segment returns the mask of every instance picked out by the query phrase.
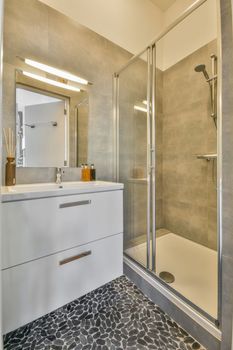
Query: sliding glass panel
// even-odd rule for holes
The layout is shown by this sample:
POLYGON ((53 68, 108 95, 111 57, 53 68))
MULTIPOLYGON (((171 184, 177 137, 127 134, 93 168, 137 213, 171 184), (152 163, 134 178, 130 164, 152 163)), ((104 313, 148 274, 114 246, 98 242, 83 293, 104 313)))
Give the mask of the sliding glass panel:
POLYGON ((120 73, 119 82, 119 181, 125 184, 124 197, 124 252, 139 263, 146 267, 148 260, 147 248, 148 244, 147 240, 148 226, 148 216, 150 204, 148 195, 149 185, 147 174, 148 141, 148 126, 147 106, 148 64, 147 59, 148 51, 131 63, 125 70, 120 73))
POLYGON ((156 60, 157 64, 156 87, 157 124, 160 130, 156 139, 157 159, 156 172, 160 180, 156 187, 156 199, 161 202, 161 210, 157 215, 156 262, 156 274, 184 297, 213 318, 217 320, 217 264, 218 260, 217 247, 217 176, 216 172, 217 156, 217 103, 216 99, 217 81, 217 54, 216 21, 211 11, 214 1, 207 2, 165 36, 156 46, 156 60), (210 23, 211 27, 198 25, 203 22, 210 23), (196 29, 200 27, 200 32, 196 29))

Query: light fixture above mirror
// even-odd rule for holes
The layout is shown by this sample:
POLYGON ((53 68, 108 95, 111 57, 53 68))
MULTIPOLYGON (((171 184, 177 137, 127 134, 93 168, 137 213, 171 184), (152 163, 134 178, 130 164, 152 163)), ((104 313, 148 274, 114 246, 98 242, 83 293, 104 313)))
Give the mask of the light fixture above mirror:
POLYGON ((61 70, 57 68, 41 63, 27 58, 24 59, 24 60, 26 64, 43 71, 50 74, 55 75, 61 78, 71 81, 81 84, 86 85, 90 84, 87 80, 72 74, 66 71, 61 70))
POLYGON ((24 71, 22 71, 23 75, 40 81, 46 83, 50 85, 52 85, 68 90, 79 92, 82 91, 79 88, 65 83, 60 82, 56 80, 50 79, 36 74, 24 71))

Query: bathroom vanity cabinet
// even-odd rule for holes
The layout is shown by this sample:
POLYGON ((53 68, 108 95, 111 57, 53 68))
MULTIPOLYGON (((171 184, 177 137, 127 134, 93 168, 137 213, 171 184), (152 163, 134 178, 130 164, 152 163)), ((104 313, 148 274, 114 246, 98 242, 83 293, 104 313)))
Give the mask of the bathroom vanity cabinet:
POLYGON ((122 264, 123 254, 122 250, 123 220, 123 185, 112 183, 112 186, 101 182, 99 186, 88 188, 88 184, 84 185, 79 189, 52 190, 41 192, 16 193, 3 195, 3 227, 2 250, 3 260, 2 264, 3 310, 3 332, 7 333, 52 311, 108 282, 122 274, 122 264))

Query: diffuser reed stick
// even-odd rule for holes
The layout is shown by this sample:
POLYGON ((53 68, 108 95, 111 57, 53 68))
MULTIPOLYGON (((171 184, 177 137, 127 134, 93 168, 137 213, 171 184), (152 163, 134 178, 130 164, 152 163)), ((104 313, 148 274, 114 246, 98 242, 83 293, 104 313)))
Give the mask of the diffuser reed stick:
POLYGON ((12 129, 10 128, 3 128, 3 130, 5 142, 6 150, 8 159, 9 158, 14 158, 15 156, 15 148, 14 137, 14 133, 12 129))

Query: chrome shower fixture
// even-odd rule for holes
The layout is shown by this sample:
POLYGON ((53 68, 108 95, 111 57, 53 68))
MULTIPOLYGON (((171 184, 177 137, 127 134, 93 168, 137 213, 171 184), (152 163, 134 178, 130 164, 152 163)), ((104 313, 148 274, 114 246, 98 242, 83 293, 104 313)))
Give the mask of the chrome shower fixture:
POLYGON ((204 75, 207 81, 209 81, 209 79, 210 79, 208 74, 206 70, 206 66, 203 64, 199 64, 201 65, 197 65, 195 68, 195 71, 198 72, 202 72, 204 75))
POLYGON ((211 68, 212 71, 211 78, 207 72, 206 67, 204 64, 197 65, 194 69, 197 72, 202 72, 204 76, 209 85, 210 89, 211 105, 211 116, 213 119, 214 123, 217 129, 217 57, 214 53, 211 56, 211 63, 212 61, 211 68))

